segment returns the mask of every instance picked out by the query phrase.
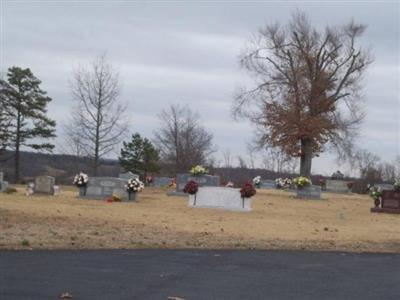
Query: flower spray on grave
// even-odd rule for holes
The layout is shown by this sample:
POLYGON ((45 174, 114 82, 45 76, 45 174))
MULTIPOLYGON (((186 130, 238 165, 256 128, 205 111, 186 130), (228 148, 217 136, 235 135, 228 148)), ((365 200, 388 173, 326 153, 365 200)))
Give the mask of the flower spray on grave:
POLYGON ((284 178, 286 179, 280 178, 276 178, 278 179, 275 179, 276 188, 279 189, 289 188, 292 184, 292 180, 289 178, 284 178))
POLYGON ((196 196, 199 187, 197 182, 193 180, 190 180, 185 186, 183 190, 185 192, 183 193, 188 193, 190 195, 194 195, 194 207, 196 204, 196 196))
POLYGON ((377 187, 373 185, 368 184, 367 189, 371 198, 374 199, 374 203, 377 208, 379 207, 381 203, 382 191, 380 187, 377 187))
POLYGON ((302 189, 302 188, 310 186, 312 183, 310 179, 306 177, 302 176, 301 176, 293 179, 293 183, 295 184, 298 189, 302 189))
POLYGON ((260 188, 261 180, 261 176, 257 176, 255 177, 254 177, 252 181, 253 181, 253 183, 256 188, 260 188))
POLYGON ((208 174, 208 170, 202 166, 200 165, 199 165, 192 167, 192 169, 190 170, 190 174, 193 176, 200 176, 208 174))
POLYGON ((85 196, 86 194, 86 187, 89 181, 89 179, 88 175, 82 172, 78 173, 80 174, 75 175, 74 179, 73 184, 79 188, 80 190, 79 192, 81 196, 85 196))
POLYGON ((244 209, 244 202, 245 198, 250 198, 256 194, 256 190, 252 184, 251 182, 247 182, 243 184, 239 192, 240 192, 242 199, 242 206, 244 209))
POLYGON ((139 179, 135 178, 130 178, 125 186, 126 190, 128 193, 129 200, 132 200, 132 196, 133 194, 135 199, 136 197, 136 193, 141 192, 144 188, 144 184, 139 179))
POLYGON ((394 182, 393 186, 393 190, 397 192, 400 192, 400 179, 398 179, 394 182))

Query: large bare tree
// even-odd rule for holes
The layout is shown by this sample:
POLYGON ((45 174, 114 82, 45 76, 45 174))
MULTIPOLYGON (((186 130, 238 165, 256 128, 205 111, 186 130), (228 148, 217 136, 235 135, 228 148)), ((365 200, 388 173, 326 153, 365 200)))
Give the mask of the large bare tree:
POLYGON ((278 24, 268 25, 259 31, 257 36, 251 41, 248 48, 241 57, 241 65, 254 78, 255 86, 239 90, 233 106, 235 116, 247 118, 257 126, 260 131, 258 138, 260 146, 278 147, 288 155, 300 157, 300 175, 310 176, 312 157, 325 150, 327 146, 332 146, 342 153, 351 146, 359 125, 364 116, 360 94, 360 81, 367 67, 372 61, 368 50, 359 45, 359 39, 367 27, 352 22, 340 27, 327 26, 324 30, 318 30, 312 27, 308 18, 302 12, 296 12, 287 26, 282 26, 278 24))
POLYGON ((172 105, 167 109, 162 111, 159 116, 160 124, 160 128, 156 131, 154 140, 156 145, 160 151, 161 158, 165 163, 169 165, 174 172, 186 172, 193 166, 199 164, 206 164, 210 162, 211 156, 215 151, 212 141, 213 135, 209 132, 201 125, 199 114, 192 111, 186 106, 172 105))
POLYGON ((119 75, 114 69, 111 64, 107 62, 104 55, 94 60, 89 67, 81 67, 74 71, 70 84, 73 97, 76 102, 73 107, 71 117, 72 122, 66 126, 65 131, 67 134, 70 142, 72 141, 80 152, 93 159, 93 174, 97 175, 100 159, 114 150, 115 146, 120 143, 126 131, 127 125, 124 117, 124 113, 126 106, 121 103, 118 97, 120 92, 119 75))

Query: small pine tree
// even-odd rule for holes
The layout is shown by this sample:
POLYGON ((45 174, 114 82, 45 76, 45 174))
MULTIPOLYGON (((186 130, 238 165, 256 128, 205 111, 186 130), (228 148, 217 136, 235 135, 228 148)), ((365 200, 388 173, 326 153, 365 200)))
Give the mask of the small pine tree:
POLYGON ((4 118, 7 118, 11 123, 7 130, 7 136, 11 139, 10 146, 15 152, 15 181, 19 183, 20 172, 19 168, 20 162, 20 153, 21 147, 26 147, 38 150, 47 150, 51 151, 55 146, 49 143, 40 143, 40 139, 46 139, 55 137, 55 121, 47 117, 47 105, 52 99, 45 94, 47 93, 40 88, 41 81, 34 76, 29 68, 25 69, 17 67, 12 67, 8 69, 7 78, 7 88, 2 90, 2 97, 5 104, 4 108, 5 112, 4 118))
POLYGON ((130 171, 134 173, 143 174, 143 177, 146 179, 148 172, 155 172, 159 170, 159 152, 147 138, 143 138, 137 133, 132 135, 132 138, 130 142, 123 142, 123 147, 121 150, 119 160, 121 165, 126 171, 130 171))

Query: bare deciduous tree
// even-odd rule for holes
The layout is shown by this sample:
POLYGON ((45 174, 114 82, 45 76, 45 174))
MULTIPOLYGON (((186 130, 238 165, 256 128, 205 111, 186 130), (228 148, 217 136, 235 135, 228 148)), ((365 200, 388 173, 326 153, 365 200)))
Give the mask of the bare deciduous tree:
POLYGON ((163 110, 159 115, 160 127, 155 133, 154 141, 160 152, 162 160, 171 167, 174 172, 186 172, 193 166, 199 164, 206 164, 210 161, 210 157, 215 151, 212 141, 213 135, 206 130, 200 123, 200 115, 191 111, 187 106, 171 105, 167 110, 163 110))
POLYGON ((72 136, 68 137, 79 144, 76 144, 85 155, 93 159, 93 172, 96 176, 99 163, 101 158, 113 151, 115 146, 120 143, 126 131, 127 124, 124 118, 124 112, 126 108, 119 100, 118 96, 120 92, 119 79, 119 75, 107 61, 104 55, 99 57, 88 67, 81 67, 74 71, 72 80, 70 85, 73 97, 76 102, 71 116, 72 122, 67 127, 66 132, 72 136))
POLYGON ((364 179, 375 179, 376 175, 377 172, 378 174, 379 169, 380 159, 378 156, 373 153, 369 151, 364 149, 361 149, 356 151, 353 157, 352 162, 353 166, 357 167, 359 171, 360 177, 364 179), (374 178, 369 178, 372 174, 374 178))
POLYGON ((344 26, 338 27, 327 26, 324 31, 318 31, 312 27, 307 17, 302 12, 296 12, 286 28, 277 24, 267 26, 261 30, 241 58, 241 65, 254 78, 255 87, 239 91, 234 103, 233 110, 235 116, 247 118, 261 130, 258 139, 259 144, 277 147, 290 156, 300 157, 300 175, 310 176, 312 157, 323 151, 326 144, 340 150, 348 150, 357 131, 357 126, 365 116, 361 109, 360 82, 366 68, 372 61, 368 51, 363 49, 357 42, 366 27, 352 22, 344 26))
POLYGON ((232 166, 232 160, 231 153, 230 149, 225 149, 222 153, 224 163, 224 167, 229 168, 233 167, 232 166))

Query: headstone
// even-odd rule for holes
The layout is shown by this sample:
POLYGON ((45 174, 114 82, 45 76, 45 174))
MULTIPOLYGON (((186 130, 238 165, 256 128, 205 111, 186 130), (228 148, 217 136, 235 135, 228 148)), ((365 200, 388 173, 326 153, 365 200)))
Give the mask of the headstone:
POLYGON ((139 175, 133 173, 129 171, 129 172, 124 173, 120 173, 118 178, 124 179, 127 180, 135 178, 135 179, 139 179, 139 175))
POLYGON ((200 187, 196 195, 189 195, 189 206, 194 207, 213 208, 220 209, 238 211, 251 211, 251 198, 242 198, 240 194, 240 190, 235 188, 215 187, 200 187))
POLYGON ((173 178, 167 177, 154 177, 153 184, 153 186, 158 187, 165 187, 169 186, 173 178))
POLYGON ((383 190, 381 198, 381 201, 375 201, 375 207, 371 208, 371 212, 380 212, 393 213, 400 214, 400 191, 388 190, 383 190))
POLYGON ((302 188, 297 188, 297 198, 308 199, 321 199, 321 188, 320 186, 312 185, 311 186, 307 186, 302 188))
POLYGON ((260 188, 263 189, 274 189, 276 188, 276 184, 275 180, 261 180, 260 184, 260 188))
POLYGON ((349 193, 350 191, 349 187, 348 186, 349 181, 340 180, 328 179, 326 181, 326 185, 325 189, 327 192, 338 193, 349 193))
POLYGON ((118 195, 124 201, 128 201, 128 193, 126 190, 125 186, 127 183, 127 179, 118 178, 110 177, 90 177, 88 183, 86 187, 86 194, 80 193, 79 197, 86 199, 94 199, 103 200, 114 195, 118 195))
POLYGON ((177 177, 176 187, 176 191, 171 193, 168 193, 169 196, 186 196, 186 195, 183 191, 183 190, 185 186, 189 181, 193 180, 198 183, 199 187, 216 187, 220 186, 220 177, 218 176, 206 175, 197 176, 193 176, 189 174, 178 174, 177 177))
POLYGON ((54 192, 55 178, 51 176, 40 176, 35 178, 35 183, 34 192, 37 193, 43 194, 54 195, 54 192))
POLYGON ((8 186, 9 186, 7 181, 4 181, 4 173, 2 172, 0 172, 0 192, 5 192, 3 191, 7 190, 8 186))
POLYGON ((382 190, 393 190, 393 185, 389 184, 374 184, 374 186, 380 188, 382 190))

